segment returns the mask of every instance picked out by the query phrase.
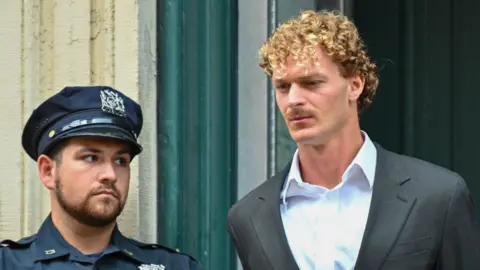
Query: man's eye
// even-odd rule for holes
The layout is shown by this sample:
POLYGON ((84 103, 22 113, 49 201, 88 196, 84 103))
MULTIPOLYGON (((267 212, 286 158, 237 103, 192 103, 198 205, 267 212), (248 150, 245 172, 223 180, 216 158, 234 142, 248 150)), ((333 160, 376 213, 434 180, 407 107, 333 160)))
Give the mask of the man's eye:
POLYGON ((128 162, 126 158, 118 158, 116 161, 116 162, 118 165, 123 166, 127 165, 128 162))
POLYGON ((319 80, 315 81, 308 81, 304 83, 309 86, 314 86, 319 84, 323 82, 322 81, 318 81, 319 80))
POLYGON ((284 92, 289 90, 289 85, 287 84, 279 84, 274 87, 278 90, 276 91, 284 92))
POLYGON ((89 156, 85 156, 83 159, 88 162, 94 162, 98 160, 98 158, 96 156, 92 155, 87 155, 89 156))

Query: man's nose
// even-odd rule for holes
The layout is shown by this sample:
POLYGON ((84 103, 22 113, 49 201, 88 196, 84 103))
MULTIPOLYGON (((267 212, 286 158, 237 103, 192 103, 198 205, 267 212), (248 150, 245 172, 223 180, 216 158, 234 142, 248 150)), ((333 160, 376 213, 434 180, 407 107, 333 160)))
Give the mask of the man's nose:
POLYGON ((288 102, 289 106, 293 107, 304 104, 305 102, 305 100, 303 96, 304 92, 304 88, 303 90, 298 84, 292 84, 290 89, 288 93, 288 102))
POLYGON ((116 182, 117 178, 116 172, 115 169, 115 164, 114 164, 111 162, 105 162, 102 167, 100 178, 101 181, 108 182, 116 182))

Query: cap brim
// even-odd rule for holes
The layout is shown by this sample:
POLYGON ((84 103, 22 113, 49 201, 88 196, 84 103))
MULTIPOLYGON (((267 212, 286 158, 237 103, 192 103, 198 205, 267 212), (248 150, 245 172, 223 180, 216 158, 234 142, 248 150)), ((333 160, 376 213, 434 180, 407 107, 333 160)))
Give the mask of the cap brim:
POLYGON ((62 141, 69 138, 76 137, 96 137, 109 138, 119 140, 127 143, 131 145, 132 149, 132 155, 134 156, 142 152, 143 148, 129 133, 121 128, 114 126, 88 126, 90 127, 79 128, 67 133, 59 135, 55 140, 62 141))

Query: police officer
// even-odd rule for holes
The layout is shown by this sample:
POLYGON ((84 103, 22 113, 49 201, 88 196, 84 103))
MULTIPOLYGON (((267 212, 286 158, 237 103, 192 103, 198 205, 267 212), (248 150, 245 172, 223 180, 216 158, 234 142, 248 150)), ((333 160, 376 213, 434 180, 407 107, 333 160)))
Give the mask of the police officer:
POLYGON ((121 213, 126 201, 130 182, 130 161, 143 150, 137 139, 142 127, 143 120, 141 108, 137 103, 113 88, 101 86, 67 87, 47 100, 34 110, 23 131, 22 140, 23 147, 30 157, 36 161, 40 179, 51 195, 51 212, 42 225, 37 234, 17 241, 7 240, 0 242, 0 269, 103 269, 134 269, 149 270, 204 269, 197 261, 189 256, 159 245, 141 243, 123 236, 117 227, 116 219, 121 213))

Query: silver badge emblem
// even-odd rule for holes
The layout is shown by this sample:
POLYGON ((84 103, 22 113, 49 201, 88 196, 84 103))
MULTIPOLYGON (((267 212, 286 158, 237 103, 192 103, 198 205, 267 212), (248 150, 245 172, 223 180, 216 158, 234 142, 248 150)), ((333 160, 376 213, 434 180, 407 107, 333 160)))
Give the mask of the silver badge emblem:
POLYGON ((51 250, 45 250, 45 254, 47 255, 51 255, 56 253, 57 252, 53 249, 49 249, 51 250))
POLYGON ((164 270, 166 269, 164 265, 157 265, 153 264, 145 265, 147 264, 143 264, 139 266, 139 269, 142 270, 164 270))
POLYGON ((109 113, 123 117, 126 116, 125 108, 123 100, 118 94, 112 91, 107 89, 103 89, 100 93, 102 106, 101 109, 105 112, 109 113))

